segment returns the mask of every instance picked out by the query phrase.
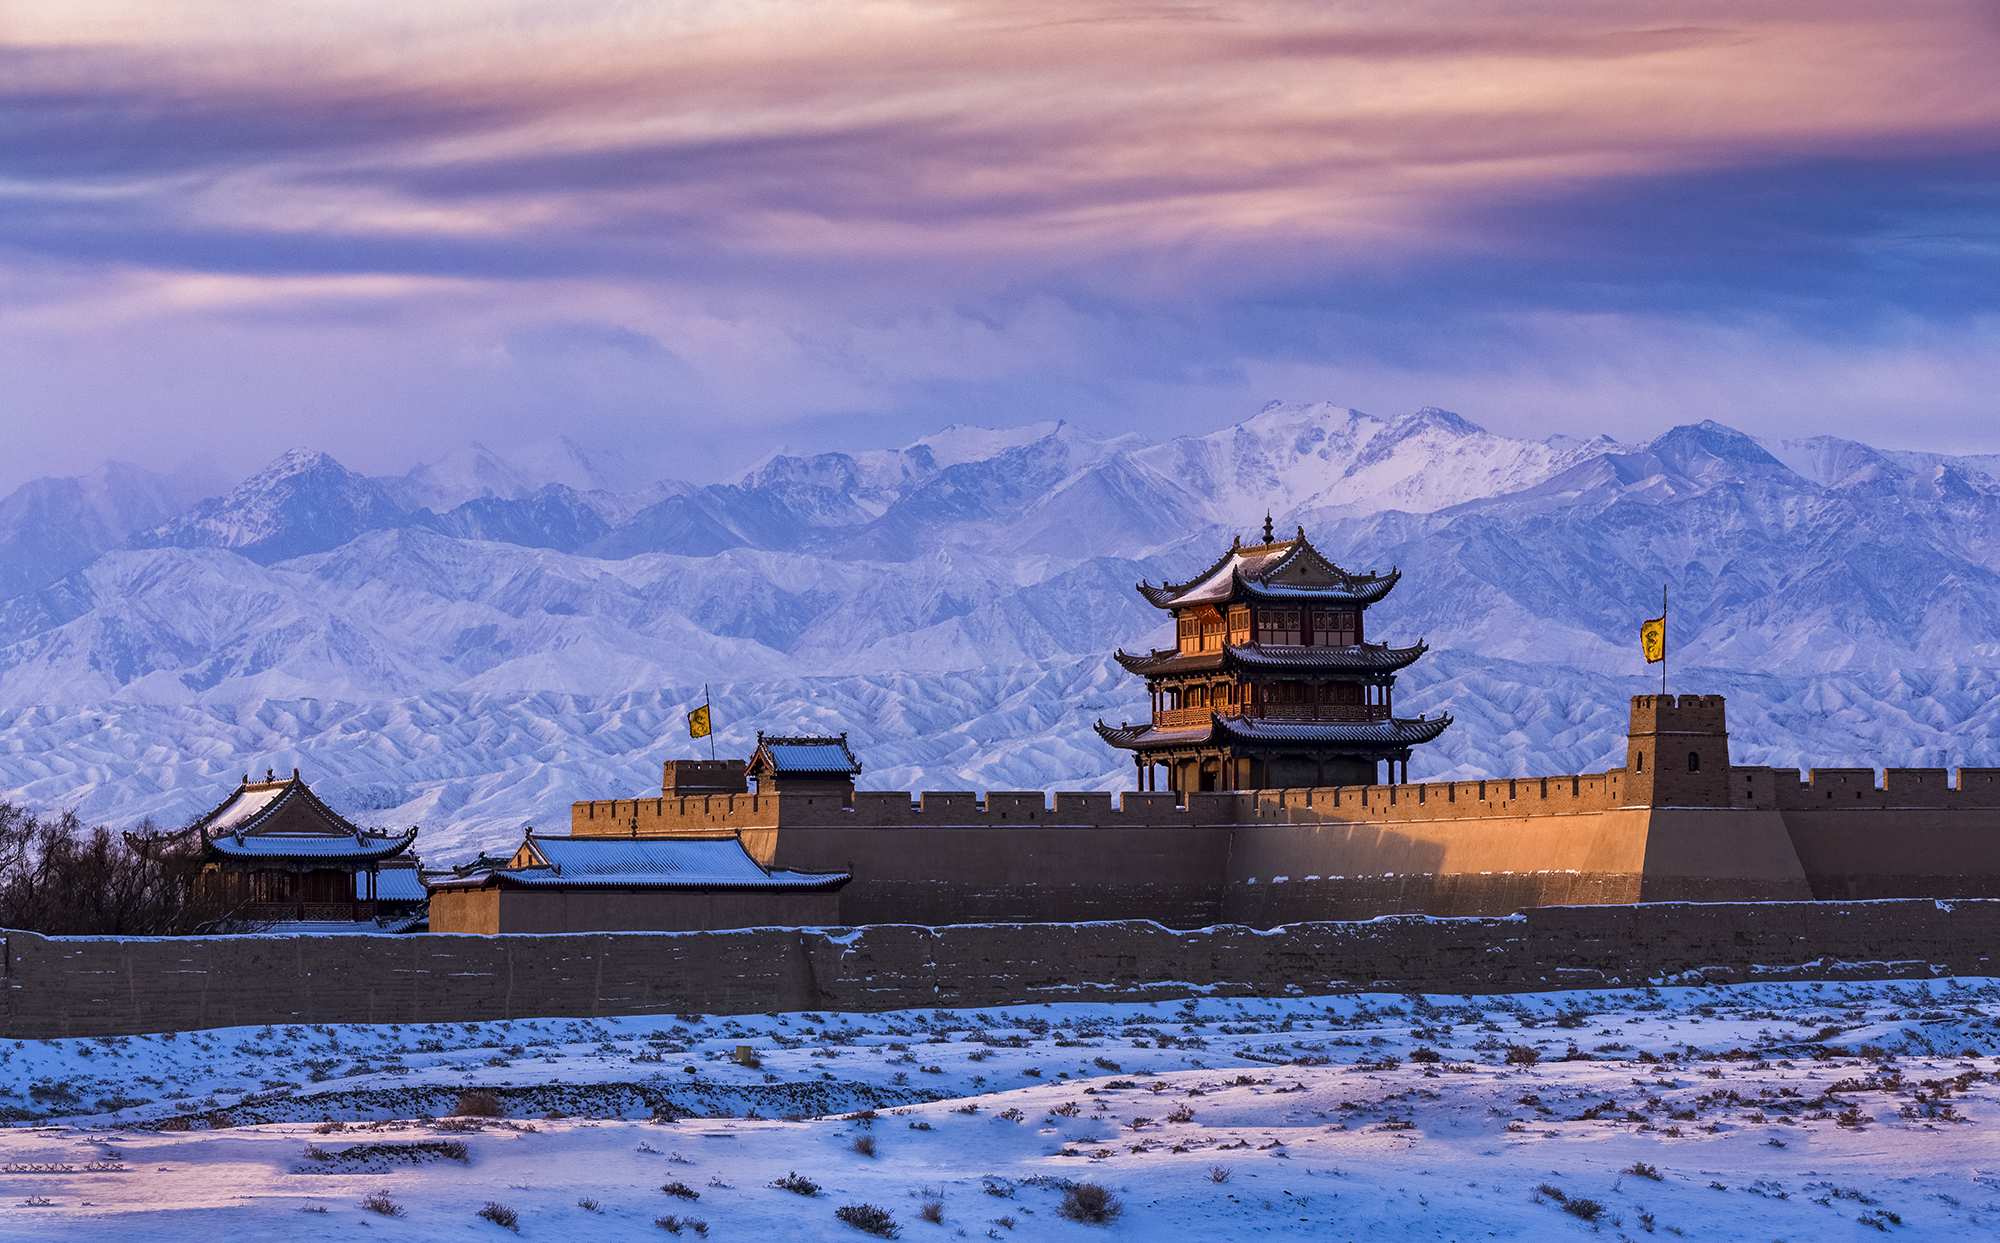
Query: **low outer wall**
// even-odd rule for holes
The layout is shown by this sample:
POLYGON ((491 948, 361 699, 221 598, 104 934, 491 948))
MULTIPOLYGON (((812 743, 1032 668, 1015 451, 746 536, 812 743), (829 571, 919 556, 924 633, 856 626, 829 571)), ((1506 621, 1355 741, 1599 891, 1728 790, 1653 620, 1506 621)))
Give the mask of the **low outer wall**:
POLYGON ((994 1005, 1041 1000, 1125 1000, 1184 995, 1192 988, 1235 996, 1358 988, 1466 993, 1747 979, 2000 974, 2000 900, 1550 906, 1507 917, 1452 919, 1400 916, 1362 922, 1299 923, 1266 932, 1228 925, 1180 933, 1152 923, 920 926, 544 936, 325 936, 162 939, 54 938, 7 932, 1 1037, 24 1038, 126 1034, 267 1023, 428 1022, 686 1012, 712 1013, 994 1005))

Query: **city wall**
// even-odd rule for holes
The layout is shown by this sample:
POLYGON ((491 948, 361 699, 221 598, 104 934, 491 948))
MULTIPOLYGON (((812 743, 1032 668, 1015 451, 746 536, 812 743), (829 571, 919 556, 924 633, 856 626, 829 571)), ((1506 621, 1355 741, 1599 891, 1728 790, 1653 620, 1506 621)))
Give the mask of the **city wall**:
POLYGON ((1649 780, 1646 801, 1636 802, 1632 772, 1357 787, 1182 794, 993 792, 855 792, 851 797, 743 794, 578 803, 570 827, 575 834, 659 835, 734 829, 762 864, 809 871, 844 870, 856 877, 840 894, 840 921, 847 924, 1152 919, 1171 927, 1371 918, 1383 914, 1496 915, 1551 904, 2000 896, 2000 768, 1888 769, 1878 786, 1872 769, 1816 769, 1802 782, 1793 770, 1734 767, 1703 783, 1708 806, 1665 805, 1649 780))
POLYGON ((1506 917, 1442 919, 1416 916, 1294 924, 1266 931, 1231 925, 1178 932, 1150 922, 825 928, 545 936, 357 935, 139 939, 61 938, 6 932, 0 1037, 16 1039, 131 1034, 265 1023, 432 1022, 689 1012, 718 1013, 999 1005, 1041 1000, 1136 1000, 1202 993, 1263 996, 1356 989, 1472 993, 1653 984, 2000 974, 2000 900, 1549 906, 1506 917))

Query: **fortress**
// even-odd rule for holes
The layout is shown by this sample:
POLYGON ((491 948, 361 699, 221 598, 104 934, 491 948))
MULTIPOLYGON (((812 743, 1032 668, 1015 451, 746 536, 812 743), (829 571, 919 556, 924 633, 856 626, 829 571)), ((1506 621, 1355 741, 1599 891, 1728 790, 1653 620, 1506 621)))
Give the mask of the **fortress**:
MULTIPOLYGON (((733 838, 776 881, 801 874, 829 878, 816 893, 839 925, 1151 920, 1175 928, 1365 919, 1394 913, 1491 917, 1551 905, 2000 897, 2000 768, 1899 769, 1816 769, 1802 782, 1795 770, 1731 766, 1723 697, 1644 695, 1632 699, 1626 765, 1599 773, 1434 783, 1372 780, 1451 722, 1392 716, 1393 674, 1425 650, 1365 642, 1362 611, 1388 593, 1396 575, 1349 576, 1298 538, 1272 542, 1236 548, 1189 584, 1140 590, 1177 617, 1178 649, 1119 659, 1150 682, 1156 712, 1148 725, 1099 728, 1109 743, 1134 751, 1140 789, 1132 792, 872 792, 852 788, 859 766, 841 738, 763 739, 752 760, 667 762, 660 796, 574 803, 569 839, 733 838)), ((479 881, 432 889, 432 931, 565 933, 715 927, 692 900, 614 901, 602 881, 570 891, 547 875, 529 887, 479 881)), ((726 908, 740 922, 798 922, 755 918, 739 884, 726 908)))
MULTIPOLYGON (((726 765, 669 763, 662 797, 575 803, 570 828, 573 836, 736 836, 761 865, 798 872, 845 872, 854 878, 837 894, 839 925, 1150 919, 1172 927, 1362 919, 1398 913, 1489 917, 1547 905, 2000 896, 2000 768, 1890 769, 1879 787, 1872 769, 1816 769, 1802 782, 1794 770, 1729 766, 1721 696, 1641 696, 1633 699, 1629 765, 1608 772, 1544 777, 1200 793, 1008 793, 855 791, 851 794, 677 793, 677 783, 726 765), (1686 771, 1689 752, 1702 755, 1701 772, 1686 771)), ((433 931, 583 931, 581 926, 461 927, 436 895, 431 914, 433 931)))
MULTIPOLYGON (((513 852, 427 877, 430 934, 334 937, 327 922, 299 935, 201 938, 0 938, 0 1035, 13 1038, 124 1034, 261 1023, 469 1021, 476 1018, 1006 1004, 1029 999, 1121 999, 1354 987, 1461 992, 1674 983, 1994 973, 2000 899, 2000 768, 1821 770, 1733 767, 1721 696, 1635 696, 1624 765, 1599 773, 1444 782, 1397 781, 1412 752, 1452 722, 1393 715, 1394 674, 1425 654, 1424 644, 1369 643, 1363 613, 1393 588, 1397 575, 1349 575, 1298 539, 1273 541, 1240 546, 1188 583, 1140 590, 1176 618, 1176 648, 1118 658, 1149 683, 1153 720, 1099 730, 1135 758, 1137 789, 1125 793, 856 791, 861 765, 843 737, 763 737, 749 760, 667 761, 659 795, 573 803, 568 835, 529 835, 513 852)), ((403 837, 376 840, 320 811, 300 779, 245 783, 199 827, 218 874, 307 917, 354 922, 403 837), (314 876, 339 870, 348 901, 316 913, 314 876)))

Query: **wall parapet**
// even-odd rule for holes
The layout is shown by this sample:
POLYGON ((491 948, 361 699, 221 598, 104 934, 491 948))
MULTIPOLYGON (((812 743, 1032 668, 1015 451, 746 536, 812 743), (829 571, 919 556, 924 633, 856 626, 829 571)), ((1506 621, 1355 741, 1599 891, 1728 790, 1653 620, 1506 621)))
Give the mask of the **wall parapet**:
POLYGON ((286 1023, 416 1023, 686 1012, 727 1014, 826 1009, 856 1011, 1004 1004, 1042 999, 1133 1000, 1202 994, 1232 996, 1363 990, 1487 993, 1688 983, 2000 973, 2000 899, 1547 906, 1510 916, 1462 918, 1395 916, 1357 922, 1308 922, 1263 931, 1227 924, 1180 932, 1149 922, 747 929, 722 932, 400 937, 337 935, 187 938, 57 938, 7 931, 0 1036, 12 1039, 102 1036, 286 1023))
MULTIPOLYGON (((1191 793, 991 791, 855 791, 851 796, 748 794, 597 800, 572 804, 571 833, 593 836, 651 835, 781 827, 920 827, 1036 824, 1098 827, 1397 821, 1585 814, 1647 804, 1628 801, 1624 768, 1596 773, 1433 782, 1191 793)), ((1730 768, 1730 807, 1807 811, 1905 808, 2000 810, 2000 767, 1886 768, 1878 785, 1875 769, 1816 768, 1800 779, 1792 769, 1737 766, 1730 768)))

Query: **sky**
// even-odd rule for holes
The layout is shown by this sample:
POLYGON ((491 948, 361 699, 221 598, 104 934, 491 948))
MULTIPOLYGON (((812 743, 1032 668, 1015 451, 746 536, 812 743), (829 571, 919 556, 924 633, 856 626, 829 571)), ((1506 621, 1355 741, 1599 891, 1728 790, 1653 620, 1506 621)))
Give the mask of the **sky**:
POLYGON ((721 478, 771 450, 896 445, 955 421, 1002 427, 1047 418, 1159 438, 1227 426, 1272 400, 1337 402, 1386 416, 1439 405, 1503 434, 1646 437, 1708 417, 1762 436, 1842 435, 1893 448, 2000 452, 2000 7, 1966 2, 1484 0, 1203 4, 757 0, 259 0, 0 0, 0 488, 117 458, 159 468, 194 461, 240 476, 294 444, 323 448, 358 470, 390 474, 475 439, 503 452, 567 436, 652 477, 721 478))

